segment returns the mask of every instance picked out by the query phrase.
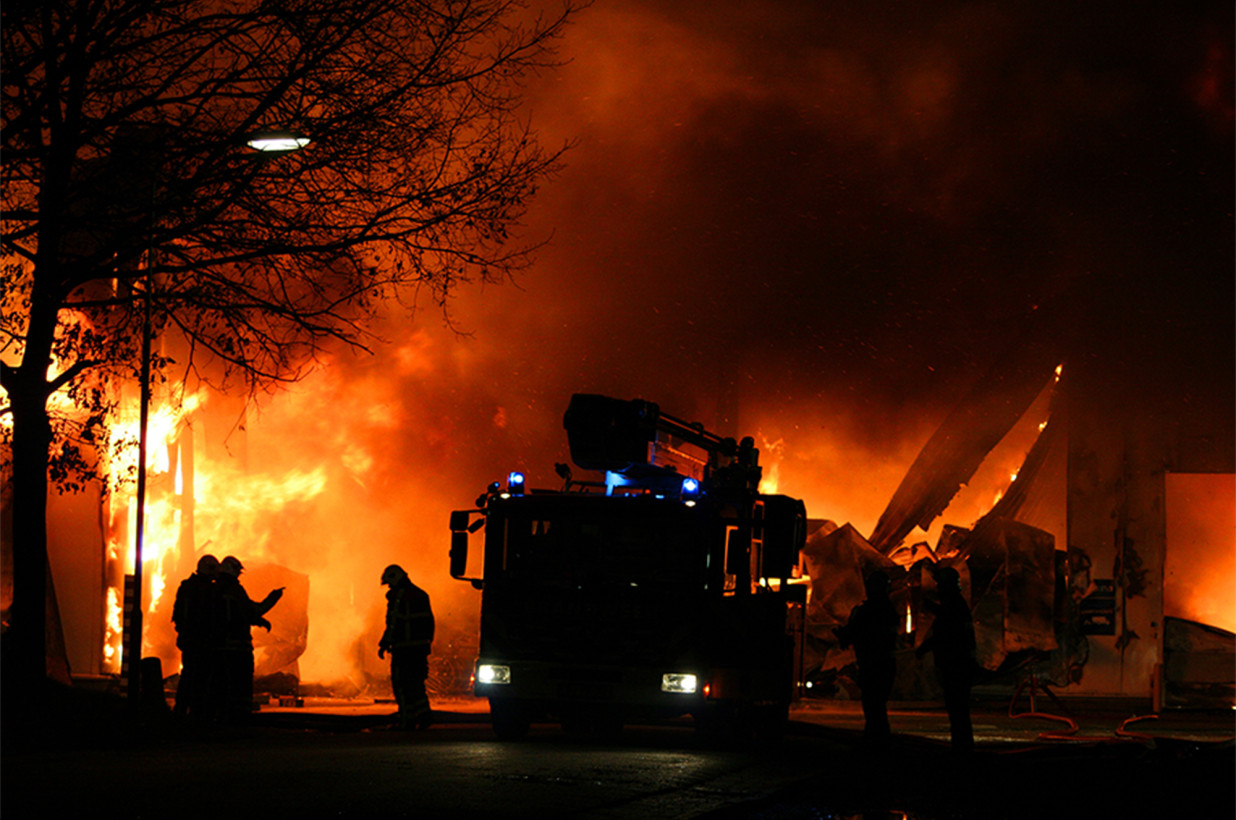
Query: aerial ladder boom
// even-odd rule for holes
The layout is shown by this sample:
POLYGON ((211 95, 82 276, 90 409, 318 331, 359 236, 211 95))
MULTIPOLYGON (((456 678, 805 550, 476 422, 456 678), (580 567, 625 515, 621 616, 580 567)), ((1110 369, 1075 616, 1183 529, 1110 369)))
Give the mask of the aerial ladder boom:
POLYGON ((666 469, 702 481, 723 478, 717 472, 734 466, 743 472, 743 483, 759 484, 758 452, 751 437, 740 442, 708 432, 701 424, 689 422, 662 412, 656 403, 637 399, 628 401, 595 394, 574 394, 564 418, 572 460, 580 468, 635 477, 666 469))

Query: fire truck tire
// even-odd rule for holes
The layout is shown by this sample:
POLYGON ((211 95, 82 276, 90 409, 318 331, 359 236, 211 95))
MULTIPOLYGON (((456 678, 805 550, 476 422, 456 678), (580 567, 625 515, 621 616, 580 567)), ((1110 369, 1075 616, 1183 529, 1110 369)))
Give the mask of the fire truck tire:
POLYGON ((603 712, 594 716, 592 723, 592 731, 599 739, 611 740, 622 734, 624 727, 624 721, 622 715, 611 712, 603 712))
POLYGON ((585 716, 581 713, 572 711, 563 713, 560 719, 560 724, 564 733, 574 736, 582 736, 586 734, 588 730, 587 722, 585 716))
POLYGON ((788 707, 780 704, 728 704, 699 714, 695 716, 697 732, 706 744, 727 748, 745 748, 754 745, 776 744, 782 740, 788 719, 788 707))
POLYGON ((752 723, 751 730, 752 740, 758 744, 777 744, 783 740, 788 720, 788 706, 778 705, 765 705, 755 709, 751 717, 752 723))
POLYGON ((623 717, 620 713, 602 708, 594 708, 582 707, 562 711, 560 720, 563 731, 570 735, 580 737, 594 737, 602 739, 612 739, 620 735, 624 727, 623 717))
POLYGON ((695 715, 695 723, 697 734, 706 745, 725 748, 738 745, 739 737, 739 721, 732 705, 712 707, 695 715))
POLYGON ((528 709, 518 702, 491 698, 490 702, 491 724, 496 736, 502 740, 518 740, 523 738, 528 734, 531 724, 531 717, 528 709))

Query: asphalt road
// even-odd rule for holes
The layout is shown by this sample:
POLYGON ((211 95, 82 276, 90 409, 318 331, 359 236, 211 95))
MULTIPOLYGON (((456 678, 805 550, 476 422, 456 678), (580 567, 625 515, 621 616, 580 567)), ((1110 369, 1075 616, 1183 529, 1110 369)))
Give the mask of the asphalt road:
POLYGON ((796 820, 800 818, 911 818, 915 820, 977 820, 981 818, 1222 818, 1236 817, 1236 779, 1229 717, 1165 725, 1154 738, 1117 738, 1105 732, 1111 716, 1099 716, 1082 728, 1092 735, 1069 743, 1036 742, 1032 728, 994 712, 976 714, 980 752, 958 760, 938 737, 944 717, 936 710, 895 712, 896 744, 876 755, 860 743, 861 718, 854 709, 798 709, 782 744, 735 750, 706 747, 688 725, 632 726, 616 739, 582 739, 566 735, 556 726, 538 725, 523 743, 500 743, 491 735, 482 706, 443 712, 433 729, 412 733, 383 731, 391 706, 266 710, 247 726, 194 725, 163 717, 135 717, 117 709, 115 700, 75 698, 31 708, 4 707, 0 810, 7 817, 120 815, 137 818, 498 817, 677 818, 796 820))
POLYGON ((6 816, 96 816, 102 808, 135 818, 246 817, 525 817, 668 818, 691 817, 759 798, 815 772, 816 743, 800 737, 764 753, 703 749, 688 727, 635 727, 608 743, 571 739, 555 727, 535 727, 528 740, 514 744, 496 741, 488 727, 477 723, 445 724, 417 733, 359 729, 338 724, 331 726, 180 727, 149 730, 115 744, 104 741, 8 752, 3 760, 0 803, 6 816))

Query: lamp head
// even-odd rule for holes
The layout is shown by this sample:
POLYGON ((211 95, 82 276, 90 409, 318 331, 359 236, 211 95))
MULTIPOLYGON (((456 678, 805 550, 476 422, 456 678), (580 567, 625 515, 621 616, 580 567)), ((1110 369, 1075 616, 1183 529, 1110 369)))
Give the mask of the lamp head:
POLYGON ((273 130, 254 133, 246 137, 246 145, 256 151, 264 153, 285 153, 299 150, 310 143, 311 139, 291 131, 281 130, 273 130))

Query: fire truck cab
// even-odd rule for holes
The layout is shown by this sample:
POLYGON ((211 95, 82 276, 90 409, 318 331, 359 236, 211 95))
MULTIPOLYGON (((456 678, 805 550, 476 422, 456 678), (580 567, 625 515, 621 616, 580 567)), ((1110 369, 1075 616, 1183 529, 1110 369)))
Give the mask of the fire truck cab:
POLYGON ((603 473, 604 480, 574 481, 566 465, 556 465, 566 484, 559 490, 528 490, 520 473, 511 473, 506 485, 492 484, 472 509, 452 512, 451 575, 482 589, 479 648, 473 692, 489 699, 493 728, 500 738, 521 738, 534 720, 558 720, 566 730, 615 730, 631 719, 694 716, 699 728, 729 734, 775 733, 784 723, 800 677, 804 585, 794 584, 807 525, 803 501, 782 495, 759 494, 758 454, 751 440, 724 439, 663 413, 655 403, 577 393, 563 417, 574 465, 603 473), (469 536, 484 528, 483 554, 469 557, 469 536), (479 557, 480 573, 474 578, 466 574, 479 557))

